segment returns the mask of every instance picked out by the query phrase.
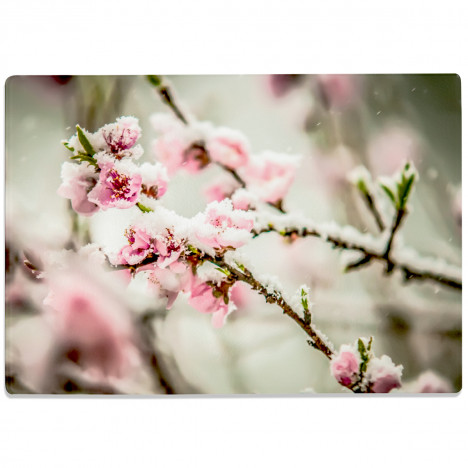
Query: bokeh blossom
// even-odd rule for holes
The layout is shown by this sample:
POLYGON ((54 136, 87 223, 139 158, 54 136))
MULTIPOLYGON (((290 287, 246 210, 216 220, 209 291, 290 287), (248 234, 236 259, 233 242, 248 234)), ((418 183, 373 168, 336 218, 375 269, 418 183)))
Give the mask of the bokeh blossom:
POLYGON ((79 214, 86 216, 90 216, 99 210, 99 206, 95 203, 89 200, 88 196, 90 191, 94 188, 97 183, 97 175, 93 167, 87 164, 77 164, 67 162, 63 163, 61 172, 62 182, 57 192, 61 196, 71 200, 72 208, 79 214))
POLYGON ((240 170, 241 175, 243 176, 247 184, 247 188, 265 202, 276 203, 284 198, 294 180, 299 161, 298 157, 293 155, 275 153, 268 151, 252 157, 247 165, 240 170))

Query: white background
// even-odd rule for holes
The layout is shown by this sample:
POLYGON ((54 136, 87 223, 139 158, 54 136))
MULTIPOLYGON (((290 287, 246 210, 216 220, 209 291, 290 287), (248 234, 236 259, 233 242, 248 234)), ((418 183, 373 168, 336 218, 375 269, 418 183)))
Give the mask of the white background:
MULTIPOLYGON (((350 73, 453 72, 461 74, 464 91, 467 62, 467 18, 462 1, 395 0, 388 2, 344 0, 319 3, 303 0, 238 0, 234 2, 207 0, 169 2, 132 0, 104 2, 77 0, 6 1, 0 10, 0 68, 3 80, 14 74, 277 73, 350 73)), ((466 390, 456 397, 396 398, 323 397, 277 398, 168 398, 138 399, 99 398, 12 398, 0 393, 0 465, 9 467, 128 466, 188 466, 193 467, 296 466, 425 466, 468 466, 468 398, 466 390)))

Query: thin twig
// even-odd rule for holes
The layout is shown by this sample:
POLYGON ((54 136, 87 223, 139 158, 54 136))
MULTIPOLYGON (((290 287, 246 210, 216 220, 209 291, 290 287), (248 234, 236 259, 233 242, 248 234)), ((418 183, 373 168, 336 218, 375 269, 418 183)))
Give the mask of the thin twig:
POLYGON ((397 216, 394 223, 397 229, 392 229, 390 237, 384 252, 372 251, 363 245, 345 240, 341 238, 320 232, 316 229, 298 228, 294 228, 278 230, 272 225, 253 232, 255 238, 263 233, 275 232, 285 237, 317 237, 331 244, 335 248, 346 250, 362 252, 364 254, 364 258, 355 264, 355 268, 374 261, 378 261, 383 263, 387 266, 387 271, 391 272, 395 269, 399 270, 403 273, 405 281, 414 280, 430 280, 457 290, 462 290, 462 282, 458 280, 439 273, 428 270, 422 270, 403 262, 399 262, 389 256, 393 242, 393 239, 396 231, 401 224, 403 215, 401 215, 397 224, 397 216), (390 264, 392 267, 388 270, 390 264))
MULTIPOLYGON (((248 269, 243 266, 241 271, 227 263, 223 256, 212 256, 206 253, 196 255, 196 263, 204 261, 208 261, 229 272, 231 279, 235 281, 241 281, 250 285, 250 287, 264 297, 267 303, 278 305, 283 311, 287 315, 295 321, 307 334, 310 338, 310 342, 313 347, 319 350, 330 359, 334 355, 333 351, 313 328, 309 322, 301 318, 286 301, 281 293, 277 289, 270 290, 254 277, 254 276, 248 269)), ((140 263, 135 265, 120 265, 117 269, 130 269, 133 273, 142 266, 154 263, 158 260, 157 254, 144 260, 140 263)))
MULTIPOLYGON (((177 103, 173 93, 168 84, 163 81, 162 77, 151 75, 148 78, 149 82, 154 86, 165 104, 169 106, 179 120, 186 125, 188 125, 189 121, 177 103)), ((242 188, 246 188, 246 183, 237 171, 220 163, 212 161, 217 165, 232 175, 236 181, 240 184, 242 188)), ((268 202, 268 204, 276 209, 281 213, 285 213, 281 199, 278 203, 272 203, 268 202)), ((204 143, 205 142, 198 142, 199 145, 209 157, 209 153, 204 143)))
POLYGON ((208 258, 211 262, 228 271, 234 279, 248 284, 254 290, 264 297, 267 303, 278 305, 283 311, 283 313, 287 315, 297 323, 310 338, 311 345, 320 351, 330 360, 334 354, 334 352, 312 327, 310 323, 299 316, 286 301, 280 292, 276 289, 270 290, 266 288, 263 284, 259 282, 247 268, 242 267, 242 271, 229 265, 222 257, 212 257, 205 254, 204 258, 208 258))
POLYGON ((395 266, 394 262, 390 259, 390 255, 392 247, 396 232, 401 226, 404 218, 407 212, 405 209, 399 208, 396 213, 392 226, 385 250, 383 256, 383 257, 387 262, 387 273, 391 272, 395 266))
POLYGON ((377 225, 380 232, 383 232, 385 229, 385 224, 382 216, 377 208, 374 198, 368 191, 365 195, 363 192, 363 197, 367 205, 375 220, 377 225))

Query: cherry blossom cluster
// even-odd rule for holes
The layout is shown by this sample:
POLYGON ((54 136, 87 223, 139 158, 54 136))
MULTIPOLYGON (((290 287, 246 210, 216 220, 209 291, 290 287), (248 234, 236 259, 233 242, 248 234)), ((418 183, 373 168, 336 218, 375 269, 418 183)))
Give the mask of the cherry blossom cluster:
POLYGON ((259 154, 253 154, 249 143, 242 133, 225 127, 216 127, 208 122, 192 122, 185 124, 170 114, 160 113, 152 116, 152 123, 158 137, 153 144, 153 148, 156 158, 167 166, 170 176, 180 170, 184 170, 192 174, 203 170, 211 163, 217 164, 231 172, 235 172, 239 177, 234 178, 229 176, 217 182, 205 190, 210 202, 215 199, 219 201, 230 196, 238 189, 245 186, 252 196, 264 202, 275 204, 280 202, 284 198, 293 182, 300 159, 298 156, 265 151, 259 154))
MULTIPOLYGON (((260 201, 279 207, 293 181, 298 161, 296 157, 268 152, 252 156, 248 142, 240 133, 205 123, 183 124, 170 116, 158 114, 151 119, 160 137, 153 143, 158 163, 135 164, 143 152, 136 143, 142 132, 134 117, 123 117, 91 134, 77 126, 77 133, 64 144, 73 153, 72 162, 65 162, 62 169, 62 184, 59 189, 60 195, 70 198, 75 211, 86 216, 111 208, 127 209, 137 205, 142 212, 128 225, 123 237, 124 245, 117 251, 106 252, 109 263, 129 282, 135 275, 144 275, 151 290, 166 301, 169 310, 182 292, 189 304, 201 313, 211 314, 214 327, 222 327, 227 316, 237 308, 232 299, 232 288, 237 281, 244 281, 265 297, 267 302, 279 305, 283 311, 296 321, 312 339, 310 343, 331 359, 331 372, 340 384, 355 392, 387 392, 400 386, 402 366, 395 366, 387 355, 376 359, 371 350, 371 339, 366 344, 360 338, 354 346, 343 345, 337 355, 328 339, 311 322, 308 294, 303 287, 300 302, 304 315, 303 320, 290 304, 279 286, 263 285, 242 265, 234 260, 235 268, 224 257, 243 246, 252 238, 255 222, 260 214, 260 201), (208 193, 213 200, 204 211, 190 218, 185 218, 153 201, 165 194, 168 180, 166 166, 170 175, 182 169, 195 174, 211 163, 219 164, 230 178, 209 189, 208 193)), ((54 293, 48 300, 50 306, 57 306, 54 293)))
POLYGON ((202 313, 213 314, 213 326, 218 327, 222 326, 227 315, 236 308, 231 299, 231 288, 234 284, 225 273, 205 261, 204 254, 222 256, 228 251, 241 247, 250 239, 253 226, 253 217, 251 213, 234 209, 230 200, 226 199, 221 202, 211 202, 204 211, 189 219, 182 217, 163 207, 158 207, 152 212, 141 214, 124 233, 128 243, 115 255, 110 255, 109 259, 113 265, 124 268, 123 273, 129 281, 133 275, 142 273, 147 277, 149 286, 160 296, 167 298, 167 309, 171 308, 179 293, 188 293, 188 303, 202 313))
POLYGON ((389 356, 384 355, 379 358, 374 355, 371 348, 372 343, 372 339, 359 338, 353 345, 342 345, 338 353, 331 360, 330 370, 333 377, 337 380, 339 384, 356 392, 387 393, 394 389, 400 389, 403 366, 394 364, 389 356))
POLYGON ((105 125, 93 134, 77 126, 77 133, 63 144, 73 153, 72 161, 63 163, 61 173, 62 183, 58 191, 59 195, 71 200, 72 207, 79 215, 90 216, 99 211, 111 208, 125 209, 137 205, 142 211, 166 193, 168 179, 166 169, 159 163, 152 164, 148 163, 138 165, 134 162, 143 154, 142 146, 136 143, 142 134, 136 118, 132 117, 121 117, 114 123, 105 125))

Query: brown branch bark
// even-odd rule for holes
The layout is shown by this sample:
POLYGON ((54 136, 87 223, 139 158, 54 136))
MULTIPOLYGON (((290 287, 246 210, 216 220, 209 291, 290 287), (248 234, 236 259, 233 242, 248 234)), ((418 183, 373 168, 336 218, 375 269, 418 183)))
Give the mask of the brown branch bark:
POLYGON ((306 229, 308 228, 278 230, 273 226, 254 231, 254 238, 264 233, 275 232, 285 237, 289 237, 293 236, 304 237, 310 236, 319 238, 331 244, 334 248, 360 252, 364 253, 364 258, 350 267, 357 268, 375 261, 385 264, 387 270, 390 274, 394 270, 399 270, 403 273, 405 281, 416 280, 429 280, 457 290, 462 290, 462 282, 458 280, 432 271, 419 269, 406 263, 396 261, 390 257, 391 249, 395 233, 401 223, 402 217, 401 215, 398 224, 395 220, 396 229, 392 229, 391 240, 388 241, 384 252, 371 251, 362 245, 347 241, 338 237, 324 234, 315 229, 306 229))
POLYGON ((298 315, 287 302, 278 290, 269 291, 263 284, 259 282, 247 268, 242 267, 242 271, 229 265, 222 257, 212 257, 205 254, 203 258, 207 258, 211 262, 228 271, 233 278, 237 281, 241 281, 248 284, 252 289, 264 297, 267 303, 275 304, 281 308, 285 314, 295 321, 310 338, 310 344, 315 348, 322 352, 330 360, 335 353, 313 328, 309 323, 298 315))

